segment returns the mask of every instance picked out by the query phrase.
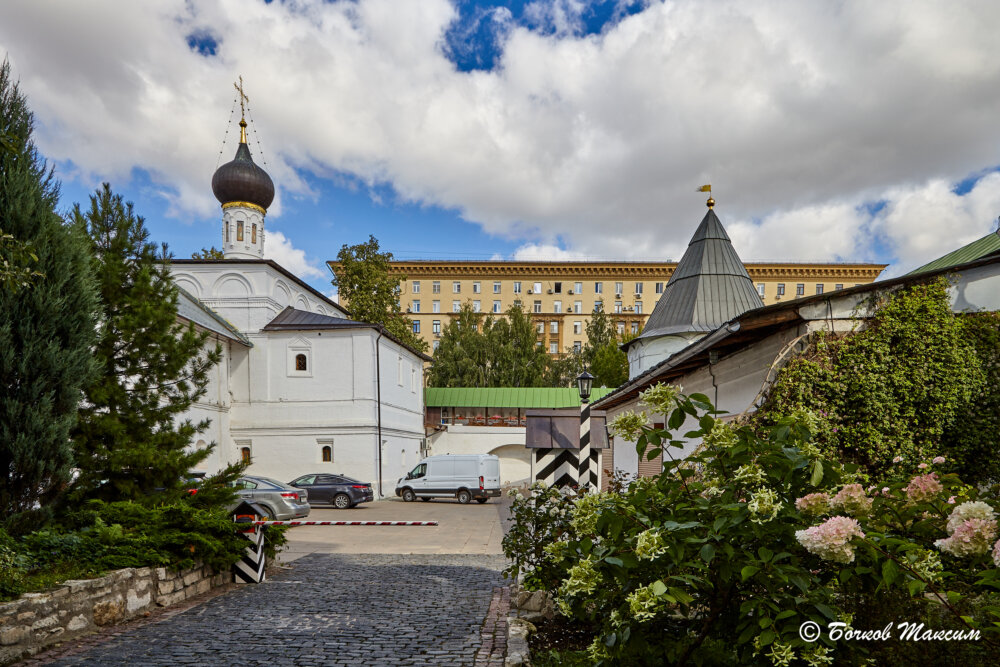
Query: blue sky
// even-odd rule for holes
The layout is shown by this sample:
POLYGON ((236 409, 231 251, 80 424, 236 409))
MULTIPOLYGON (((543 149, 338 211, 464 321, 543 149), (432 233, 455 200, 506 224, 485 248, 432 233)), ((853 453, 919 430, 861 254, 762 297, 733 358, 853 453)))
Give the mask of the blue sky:
POLYGON ((678 259, 705 208, 698 186, 711 181, 721 217, 744 260, 882 261, 895 274, 992 231, 1000 208, 999 72, 991 26, 1000 23, 1000 7, 985 0, 948 8, 932 2, 781 3, 776 0, 539 0, 507 3, 437 0, 240 1, 129 3, 95 0, 82 6, 15 0, 6 6, 0 41, 36 114, 38 143, 63 182, 63 206, 84 201, 104 179, 136 205, 157 241, 167 241, 177 257, 219 242, 221 213, 209 186, 222 146, 224 162, 235 152, 233 105, 233 80, 243 75, 264 160, 279 192, 267 220, 269 254, 325 292, 331 291, 324 261, 372 234, 399 258, 678 259))

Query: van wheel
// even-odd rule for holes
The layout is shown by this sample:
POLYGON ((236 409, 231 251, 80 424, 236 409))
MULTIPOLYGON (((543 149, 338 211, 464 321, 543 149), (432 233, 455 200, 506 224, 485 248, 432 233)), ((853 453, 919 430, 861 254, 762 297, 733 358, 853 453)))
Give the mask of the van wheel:
POLYGON ((482 504, 486 503, 488 499, 486 498, 476 498, 476 501, 481 504, 482 504))
POLYGON ((472 497, 470 492, 465 489, 461 489, 457 494, 457 499, 460 504, 467 504, 471 501, 472 497))
POLYGON ((406 502, 410 502, 414 501, 416 497, 412 489, 408 488, 404 488, 402 492, 402 499, 406 502))
POLYGON ((350 497, 346 494, 339 494, 334 497, 333 504, 337 509, 347 509, 351 507, 351 502, 350 497))

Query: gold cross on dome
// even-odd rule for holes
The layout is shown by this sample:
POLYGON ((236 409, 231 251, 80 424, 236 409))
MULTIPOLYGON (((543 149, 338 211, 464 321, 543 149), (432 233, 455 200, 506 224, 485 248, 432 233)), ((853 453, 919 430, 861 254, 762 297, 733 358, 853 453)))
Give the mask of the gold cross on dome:
POLYGON ((240 75, 238 84, 234 82, 234 88, 238 91, 240 104, 241 108, 241 120, 245 119, 245 109, 244 104, 249 102, 249 98, 245 94, 243 89, 243 85, 242 76, 240 75))

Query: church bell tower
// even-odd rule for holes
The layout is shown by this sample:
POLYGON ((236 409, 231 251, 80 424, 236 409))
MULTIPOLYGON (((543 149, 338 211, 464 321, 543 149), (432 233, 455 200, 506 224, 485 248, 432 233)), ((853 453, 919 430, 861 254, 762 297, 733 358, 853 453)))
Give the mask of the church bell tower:
POLYGON ((234 159, 218 168, 212 178, 212 189, 223 210, 222 248, 226 259, 263 259, 265 213, 273 200, 275 192, 273 182, 267 173, 253 162, 247 140, 244 102, 249 100, 242 91, 242 77, 237 88, 239 92, 241 109, 240 132, 240 142, 234 159))

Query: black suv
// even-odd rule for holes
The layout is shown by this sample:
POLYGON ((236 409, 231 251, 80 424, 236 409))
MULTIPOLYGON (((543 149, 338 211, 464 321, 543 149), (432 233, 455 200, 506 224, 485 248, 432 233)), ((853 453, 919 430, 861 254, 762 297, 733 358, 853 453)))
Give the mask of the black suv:
POLYGON ((373 494, 372 485, 342 475, 328 474, 307 474, 299 477, 289 483, 293 487, 307 490, 309 505, 322 504, 331 504, 338 509, 347 509, 355 506, 360 503, 373 501, 373 494))

